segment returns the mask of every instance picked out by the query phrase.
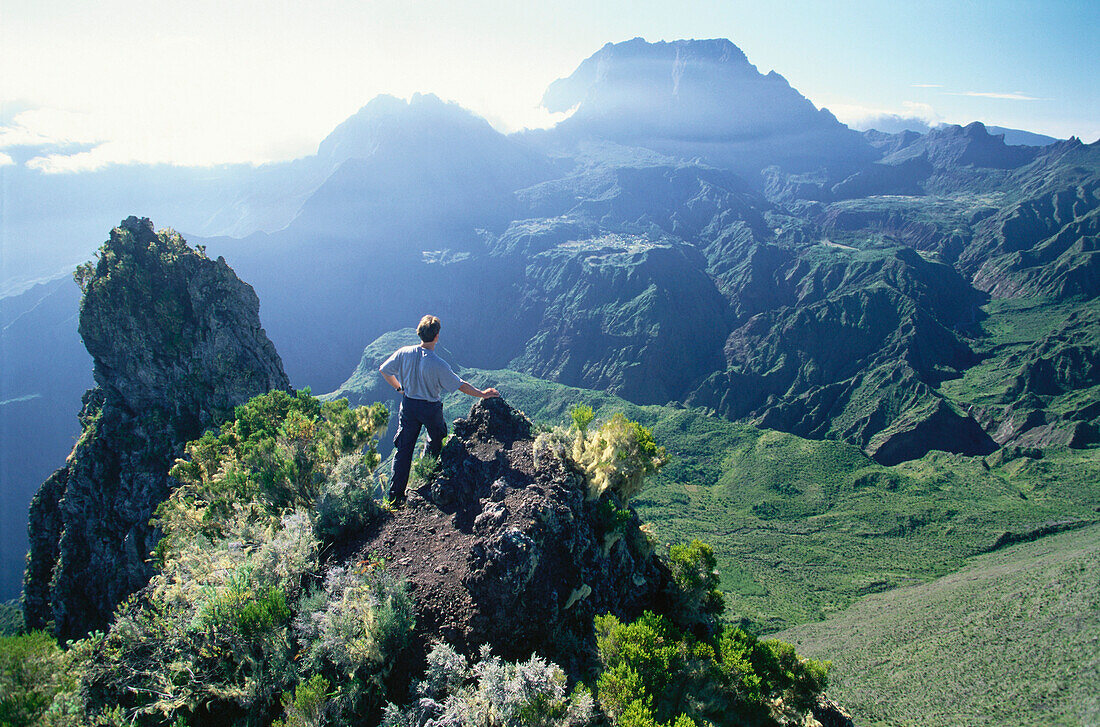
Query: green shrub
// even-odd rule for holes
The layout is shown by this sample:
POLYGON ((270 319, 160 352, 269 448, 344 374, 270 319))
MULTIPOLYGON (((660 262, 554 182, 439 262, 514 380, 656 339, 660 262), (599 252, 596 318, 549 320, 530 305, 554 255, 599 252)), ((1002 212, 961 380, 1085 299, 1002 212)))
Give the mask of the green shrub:
POLYGON ((283 697, 284 719, 275 721, 271 727, 321 727, 328 723, 326 716, 332 704, 331 683, 320 675, 315 675, 297 686, 293 692, 286 692, 283 697))
POLYGON ((0 636, 0 725, 16 727, 38 725, 60 689, 59 680, 64 678, 62 671, 63 653, 52 636, 42 631, 35 631, 25 635, 15 636, 0 636))
POLYGON ((286 624, 291 614, 284 591, 276 585, 262 584, 254 576, 254 567, 249 563, 230 575, 221 588, 212 585, 207 587, 207 600, 199 610, 195 620, 198 627, 221 632, 230 632, 246 638, 256 637, 286 624))
POLYGON ((318 694, 326 694, 325 714, 376 703, 381 680, 412 629, 412 606, 402 587, 379 568, 313 594, 302 590, 321 570, 321 546, 363 529, 380 510, 373 498, 373 469, 379 464, 372 437, 385 425, 386 412, 380 405, 350 409, 345 401, 322 403, 307 393, 274 392, 257 397, 237 409, 233 420, 188 445, 189 458, 171 470, 181 484, 158 510, 156 522, 165 533, 157 551, 160 569, 146 589, 121 607, 110 631, 93 648, 83 686, 89 720, 150 724, 267 724, 282 702, 286 724, 313 724, 320 718, 318 694), (301 629, 302 620, 316 624, 312 637, 301 629))
POLYGON ((380 489, 368 460, 360 455, 346 455, 338 461, 331 474, 322 486, 315 508, 315 530, 318 537, 325 543, 337 542, 363 533, 381 513, 379 502, 380 489))
POLYGON ((665 450, 657 446, 649 430, 619 413, 593 431, 578 434, 574 442, 572 459, 586 475, 590 497, 596 499, 609 490, 614 491, 625 504, 641 490, 645 477, 657 471, 667 460, 665 450))
POLYGON ((439 458, 426 454, 415 460, 411 469, 411 474, 414 480, 424 483, 430 483, 438 477, 441 471, 439 458))
POLYGON ((627 625, 610 615, 595 618, 597 648, 604 668, 597 681, 598 701, 612 723, 619 726, 680 725, 703 723, 731 725, 768 720, 776 703, 805 712, 824 689, 828 664, 800 659, 789 644, 773 641, 759 642, 738 629, 727 627, 719 636, 700 639, 679 629, 669 618, 648 612, 627 625))
POLYGON ((367 452, 361 455, 364 467, 372 471, 379 463, 374 437, 384 428, 389 414, 381 404, 349 409, 346 399, 323 403, 303 391, 296 394, 275 391, 256 397, 235 410, 235 419, 224 424, 218 434, 208 432, 185 447, 190 459, 177 461, 170 474, 182 483, 157 510, 157 522, 166 533, 158 546, 158 557, 163 560, 177 542, 187 542, 196 537, 225 538, 233 523, 243 520, 278 519, 287 508, 301 507, 311 510, 326 493, 326 486, 343 458, 367 446, 367 452))
POLYGON ((720 580, 716 558, 710 545, 696 539, 689 544, 677 544, 670 547, 669 564, 673 579, 678 591, 677 617, 683 625, 702 624, 713 626, 716 618, 724 611, 724 598, 718 587, 720 580))
POLYGON ((383 564, 375 562, 355 569, 333 568, 325 579, 323 590, 308 595, 301 600, 294 624, 296 635, 301 647, 301 666, 306 673, 320 673, 330 676, 337 689, 333 696, 334 708, 346 718, 377 706, 384 691, 384 680, 401 650, 405 647, 415 623, 414 604, 401 581, 392 576, 383 564))
POLYGON ((588 427, 595 417, 595 413, 592 407, 587 405, 578 405, 571 410, 570 415, 576 429, 582 436, 586 433, 588 427))

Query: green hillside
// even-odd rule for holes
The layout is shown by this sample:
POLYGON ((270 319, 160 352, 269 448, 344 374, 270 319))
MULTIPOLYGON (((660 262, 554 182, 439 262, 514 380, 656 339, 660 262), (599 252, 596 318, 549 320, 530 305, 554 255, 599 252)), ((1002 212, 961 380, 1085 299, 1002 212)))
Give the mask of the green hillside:
POLYGON ((973 558, 963 569, 929 583, 869 596, 824 622, 797 627, 778 635, 812 657, 833 660, 830 693, 850 710, 858 724, 943 726, 1023 724, 1048 725, 1092 725, 1100 721, 1100 585, 1095 566, 1100 560, 1100 526, 1093 526, 973 558))
MULTIPOLYGON (((961 568, 968 557, 1035 534, 1100 521, 1100 449, 1050 448, 1041 459, 1006 456, 983 458, 936 453, 891 468, 876 464, 854 446, 831 441, 816 441, 720 419, 698 410, 656 406, 639 407, 606 394, 567 387, 509 371, 465 369, 463 376, 478 386, 496 385, 507 399, 539 423, 563 424, 572 405, 588 403, 603 417, 619 410, 653 428, 655 438, 671 452, 672 460, 635 502, 642 518, 654 523, 661 542, 678 542, 697 537, 714 544, 727 597, 727 619, 742 621, 760 631, 771 631, 824 618, 869 593, 925 582, 961 568)), ((464 416, 471 402, 467 396, 452 396, 447 402, 447 417, 464 416)))

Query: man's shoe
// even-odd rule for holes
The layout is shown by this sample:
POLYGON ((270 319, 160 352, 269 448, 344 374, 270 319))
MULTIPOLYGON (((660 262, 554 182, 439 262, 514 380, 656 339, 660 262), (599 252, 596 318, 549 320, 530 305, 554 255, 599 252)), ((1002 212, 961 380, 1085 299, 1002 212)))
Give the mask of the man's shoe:
POLYGON ((397 498, 386 498, 383 502, 383 508, 390 511, 394 511, 399 509, 403 509, 406 505, 406 497, 401 497, 397 498))

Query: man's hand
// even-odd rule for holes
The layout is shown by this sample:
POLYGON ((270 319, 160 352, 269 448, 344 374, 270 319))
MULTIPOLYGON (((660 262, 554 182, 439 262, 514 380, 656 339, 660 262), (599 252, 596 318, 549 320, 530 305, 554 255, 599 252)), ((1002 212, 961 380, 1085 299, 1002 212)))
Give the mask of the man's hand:
POLYGON ((459 389, 459 390, 468 395, 480 398, 492 398, 501 396, 495 388, 489 388, 484 390, 480 390, 474 387, 467 382, 463 381, 459 389))

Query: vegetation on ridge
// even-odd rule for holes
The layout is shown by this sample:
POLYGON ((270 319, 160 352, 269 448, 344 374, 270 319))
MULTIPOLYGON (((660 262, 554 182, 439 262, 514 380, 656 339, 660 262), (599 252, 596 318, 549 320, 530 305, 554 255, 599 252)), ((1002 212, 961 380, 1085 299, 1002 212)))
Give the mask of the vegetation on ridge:
MULTIPOLYGON (((164 534, 156 553, 158 571, 147 587, 120 606, 109 629, 61 648, 41 631, 0 641, 4 691, 0 713, 12 725, 270 725, 302 727, 376 721, 393 686, 386 681, 412 638, 414 599, 381 560, 326 561, 324 556, 358 535, 382 512, 374 498, 375 435, 388 417, 382 405, 353 409, 343 400, 322 403, 307 392, 272 391, 236 408, 234 418, 186 446, 188 457, 172 468, 179 485, 157 511, 156 523, 164 534)), ((758 641, 735 629, 720 630, 714 620, 722 608, 713 551, 698 541, 670 553, 676 614, 669 618, 650 613, 629 624, 608 615, 594 624, 602 666, 594 696, 582 685, 571 684, 561 668, 534 655, 526 662, 507 663, 484 649, 473 663, 441 644, 430 655, 418 702, 385 710, 387 725, 417 725, 428 709, 464 725, 536 725, 574 727, 593 723, 602 709, 613 726, 644 727, 667 719, 682 727, 723 714, 749 714, 762 724, 773 724, 779 709, 809 710, 824 687, 825 666, 798 658, 789 645, 758 641), (687 679, 669 702, 668 683, 649 679, 660 662, 672 677, 687 679)), ((585 462, 570 461, 588 480, 594 497, 621 504, 664 459, 648 429, 617 414, 594 428, 592 412, 578 409, 574 437, 585 462)))

